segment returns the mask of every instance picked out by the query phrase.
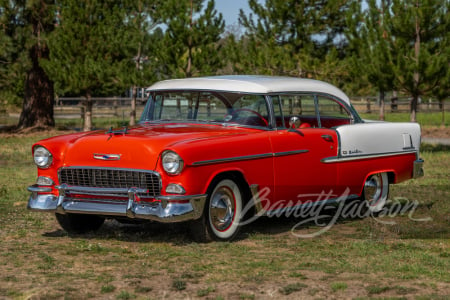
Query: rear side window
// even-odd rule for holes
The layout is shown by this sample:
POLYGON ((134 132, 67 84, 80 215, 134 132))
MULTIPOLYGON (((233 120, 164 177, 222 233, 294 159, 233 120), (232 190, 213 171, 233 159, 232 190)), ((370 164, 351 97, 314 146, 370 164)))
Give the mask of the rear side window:
POLYGON ((289 128, 289 121, 291 117, 298 117, 301 122, 300 128, 332 128, 341 125, 352 123, 353 118, 350 112, 341 104, 337 100, 320 95, 310 94, 283 94, 272 97, 277 128, 289 128))
POLYGON ((330 128, 338 126, 352 123, 353 118, 350 113, 345 107, 335 100, 333 99, 322 96, 318 96, 317 99, 320 118, 321 127, 330 128))

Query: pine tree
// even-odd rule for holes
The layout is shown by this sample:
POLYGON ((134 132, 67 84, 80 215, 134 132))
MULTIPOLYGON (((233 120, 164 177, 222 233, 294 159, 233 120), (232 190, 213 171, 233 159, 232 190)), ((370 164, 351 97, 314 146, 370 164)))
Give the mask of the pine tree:
POLYGON ((130 117, 130 125, 135 125, 136 119, 136 109, 137 93, 138 87, 148 86, 152 81, 156 79, 156 68, 155 63, 158 63, 154 58, 154 54, 157 49, 157 40, 155 37, 160 34, 157 28, 159 22, 156 16, 156 10, 159 8, 157 0, 132 0, 126 3, 126 15, 125 19, 126 31, 125 33, 127 42, 122 47, 125 51, 127 57, 129 58, 127 66, 128 71, 124 73, 124 81, 132 87, 132 93, 130 117))
POLYGON ((249 6, 252 11, 247 17, 241 9, 239 21, 246 28, 247 34, 244 38, 244 51, 238 63, 242 65, 244 60, 252 60, 257 53, 266 53, 265 57, 270 59, 261 59, 247 63, 256 65, 256 69, 273 70, 279 74, 285 74, 297 76, 323 78, 329 75, 336 78, 341 77, 330 70, 323 74, 321 66, 328 58, 336 58, 340 61, 344 56, 347 43, 343 34, 346 20, 345 13, 350 7, 348 1, 342 2, 321 0, 311 1, 285 0, 268 0, 263 3, 256 0, 249 0, 249 6), (252 53, 254 49, 256 53, 252 53))
POLYGON ((391 41, 390 42, 394 55, 391 61, 397 84, 402 90, 411 96, 410 115, 410 121, 416 122, 417 105, 421 96, 432 91, 444 81, 448 75, 448 55, 449 42, 448 35, 450 30, 449 13, 449 0, 392 0, 391 13, 386 21, 389 25, 391 41))
POLYGON ((25 29, 25 22, 22 16, 23 7, 24 3, 18 3, 7 0, 0 0, 0 88, 0 95, 3 103, 15 106, 22 104, 24 94, 23 89, 26 69, 29 68, 29 59, 25 49, 25 44, 26 38, 22 33, 25 29))
POLYGON ((91 0, 87 1, 63 0, 58 2, 59 15, 58 20, 58 26, 49 38, 50 59, 42 62, 43 67, 54 81, 58 84, 58 88, 61 93, 69 92, 85 96, 84 107, 84 131, 92 130, 92 96, 99 92, 113 92, 124 89, 123 73, 125 68, 126 60, 131 58, 124 56, 122 48, 127 41, 123 40, 125 27, 124 23, 124 12, 122 3, 111 0, 91 0))
POLYGON ((221 50, 219 43, 221 34, 224 32, 225 25, 221 14, 217 14, 214 0, 208 0, 205 7, 203 7, 204 0, 168 0, 164 2, 161 11, 161 16, 167 26, 162 43, 164 50, 160 51, 160 63, 164 65, 168 76, 173 77, 189 77, 201 75, 215 74, 224 64, 219 53, 221 50))
POLYGON ((394 74, 392 68, 392 51, 389 43, 390 37, 390 33, 385 20, 385 15, 389 13, 389 0, 383 0, 379 1, 373 0, 369 0, 367 3, 368 8, 362 13, 360 4, 353 7, 352 17, 348 21, 347 37, 351 44, 351 47, 355 50, 355 54, 351 59, 355 76, 365 76, 370 84, 376 87, 379 93, 380 107, 380 111, 379 116, 380 120, 384 120, 385 108, 385 93, 394 89, 394 74))
POLYGON ((18 128, 22 129, 29 128, 45 128, 54 126, 53 107, 54 98, 53 83, 40 65, 40 60, 48 58, 49 52, 45 39, 46 35, 54 29, 54 16, 53 1, 43 0, 15 1, 5 1, 0 2, 0 20, 1 28, 0 38, 2 45, 0 52, 0 62, 2 71, 0 77, 3 89, 8 89, 10 94, 23 95, 23 107, 19 121, 18 128), (23 94, 19 89, 23 89, 23 94))

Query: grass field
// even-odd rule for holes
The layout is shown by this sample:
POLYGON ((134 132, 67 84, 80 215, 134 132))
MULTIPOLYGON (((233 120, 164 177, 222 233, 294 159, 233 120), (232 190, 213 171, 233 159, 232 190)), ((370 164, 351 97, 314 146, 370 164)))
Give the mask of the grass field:
POLYGON ((324 234, 310 239, 298 238, 294 234, 312 232, 321 229, 311 223, 290 231, 300 221, 291 218, 261 219, 243 228, 237 242, 197 244, 190 239, 183 224, 170 226, 157 224, 125 225, 109 220, 99 232, 82 235, 68 236, 57 224, 53 215, 30 212, 26 209, 28 194, 26 187, 35 182, 36 172, 30 153, 32 142, 57 133, 16 135, 0 135, 0 299, 85 299, 92 298, 115 299, 181 299, 188 298, 211 299, 276 299, 283 298, 342 299, 446 299, 450 298, 450 150, 445 147, 424 147, 425 177, 392 187, 390 197, 404 203, 414 200, 420 202, 417 210, 410 216, 410 212, 387 219, 396 224, 386 225, 373 218, 359 219, 342 219, 324 234), (413 221, 426 218, 430 221, 413 221))

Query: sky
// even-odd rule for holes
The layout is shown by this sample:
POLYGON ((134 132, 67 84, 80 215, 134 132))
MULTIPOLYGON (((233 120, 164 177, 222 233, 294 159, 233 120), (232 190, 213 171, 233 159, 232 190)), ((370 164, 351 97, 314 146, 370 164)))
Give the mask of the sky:
POLYGON ((247 15, 250 11, 250 10, 248 6, 248 0, 216 0, 215 2, 215 6, 218 12, 222 14, 226 24, 226 26, 231 25, 238 22, 238 18, 239 10, 242 8, 247 15))

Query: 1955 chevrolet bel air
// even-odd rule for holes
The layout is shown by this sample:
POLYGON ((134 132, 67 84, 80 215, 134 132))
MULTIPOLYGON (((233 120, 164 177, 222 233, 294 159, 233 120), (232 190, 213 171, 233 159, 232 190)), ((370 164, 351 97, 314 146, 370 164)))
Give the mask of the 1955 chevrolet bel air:
POLYGON ((42 140, 33 145, 32 150, 39 174, 36 183, 28 188, 31 193, 28 205, 30 210, 53 212, 62 228, 69 232, 80 233, 98 229, 107 217, 121 221, 140 220, 163 222, 187 222, 196 240, 232 240, 237 234, 244 216, 249 214, 266 215, 281 209, 293 209, 308 205, 335 201, 343 196, 361 201, 369 212, 381 211, 388 197, 389 185, 422 176, 423 160, 419 159, 420 127, 415 123, 370 122, 361 119, 344 93, 336 87, 321 81, 284 77, 256 76, 218 76, 169 80, 156 83, 148 89, 149 97, 139 124, 135 127, 70 134, 42 140))

